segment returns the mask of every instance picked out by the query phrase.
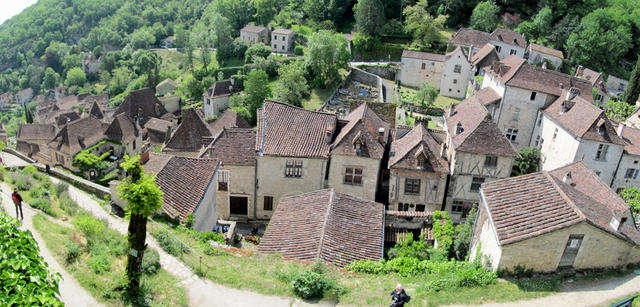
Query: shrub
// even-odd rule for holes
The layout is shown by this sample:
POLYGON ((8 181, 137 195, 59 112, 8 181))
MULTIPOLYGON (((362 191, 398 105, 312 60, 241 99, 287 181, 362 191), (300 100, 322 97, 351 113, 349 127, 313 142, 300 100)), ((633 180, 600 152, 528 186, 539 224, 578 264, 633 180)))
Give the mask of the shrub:
POLYGON ((304 55, 304 47, 301 45, 296 45, 294 48, 294 54, 298 56, 300 56, 304 55))
POLYGON ((69 187, 69 186, 67 183, 63 182, 58 182, 54 187, 54 192, 57 197, 60 197, 62 194, 63 193, 68 191, 69 187))
POLYGON ((152 249, 147 249, 144 254, 142 262, 143 273, 144 272, 147 274, 153 274, 157 273, 160 269, 161 267, 160 263, 159 254, 156 250, 152 249))
POLYGON ((32 180, 28 177, 24 175, 15 172, 11 172, 10 175, 10 183, 15 187, 22 191, 30 190, 31 189, 33 185, 32 180))
POLYGON ((82 215, 73 219, 73 225, 89 239, 95 238, 98 235, 102 234, 105 228, 105 223, 102 221, 95 218, 91 216, 86 215, 82 215))
POLYGON ((109 272, 111 267, 111 263, 109 255, 106 253, 102 253, 98 254, 92 254, 89 259, 88 262, 90 268, 96 273, 100 273, 109 272))
POLYGON ((296 296, 306 300, 313 299, 320 299, 331 292, 334 296, 338 296, 345 291, 344 287, 340 286, 333 280, 327 277, 321 272, 315 272, 319 270, 316 269, 312 270, 308 270, 294 276, 291 284, 292 290, 296 296))
POLYGON ((52 216, 56 216, 56 215, 51 206, 50 200, 46 198, 35 198, 31 200, 29 204, 33 207, 42 211, 47 214, 52 216))
POLYGON ((206 255, 213 256, 222 256, 229 255, 229 251, 228 253, 226 250, 218 248, 214 248, 214 247, 208 244, 208 245, 204 247, 204 252, 206 255))
POLYGON ((179 241, 172 237, 170 233, 162 229, 156 236, 156 238, 161 247, 168 253, 175 256, 178 256, 188 251, 184 245, 179 241))
POLYGON ((75 262, 78 258, 82 251, 82 246, 77 242, 73 240, 70 240, 65 242, 65 259, 67 264, 69 264, 75 262))
POLYGON ((23 167, 23 173, 35 179, 39 179, 40 177, 39 171, 38 170, 35 166, 31 165, 30 165, 23 167))
POLYGON ((69 215, 73 216, 77 214, 78 212, 78 204, 69 197, 68 193, 62 193, 59 199, 59 205, 62 210, 69 215))
POLYGON ((221 234, 216 232, 197 232, 194 230, 192 231, 196 234, 197 234, 199 240, 203 243, 207 243, 210 241, 214 241, 221 244, 225 244, 225 240, 224 235, 221 234))
POLYGON ((185 221, 185 227, 191 229, 193 227, 195 220, 194 214, 193 213, 189 213, 185 221))
POLYGON ((102 241, 109 247, 109 251, 117 256, 121 256, 126 255, 128 248, 128 244, 126 238, 117 231, 111 229, 107 229, 101 236, 102 241))

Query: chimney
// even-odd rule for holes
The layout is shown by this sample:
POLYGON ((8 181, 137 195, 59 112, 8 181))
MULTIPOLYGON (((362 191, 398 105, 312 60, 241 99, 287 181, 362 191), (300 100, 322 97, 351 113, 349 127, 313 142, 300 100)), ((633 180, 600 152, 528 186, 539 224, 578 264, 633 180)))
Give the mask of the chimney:
POLYGON ((382 144, 386 143, 385 142, 384 135, 385 137, 385 128, 381 127, 378 131, 378 141, 382 144))
POLYGON ((625 124, 622 122, 621 121, 618 125, 617 129, 617 133, 621 138, 622 136, 625 128, 625 124))
POLYGON ((145 151, 140 154, 140 162, 143 166, 145 164, 149 161, 150 155, 150 154, 149 150, 143 150, 145 151))
POLYGON ((616 211, 612 217, 611 221, 610 222, 610 226, 617 232, 619 232, 621 228, 627 220, 627 216, 625 216, 623 212, 616 211), (620 218, 617 217, 620 216, 620 218))
POLYGON ((567 172, 563 178, 563 182, 565 182, 565 183, 570 185, 573 186, 573 183, 572 176, 571 172, 567 172))
POLYGON ((582 65, 578 65, 577 71, 576 72, 576 76, 577 76, 581 75, 584 68, 582 65))
POLYGON ((451 117, 455 115, 455 111, 454 106, 456 105, 452 104, 449 109, 448 117, 451 117))
POLYGON ((543 61, 542 67, 543 69, 547 69, 547 62, 545 61, 543 61))
POLYGON ((332 134, 333 134, 331 129, 329 128, 328 128, 325 133, 325 139, 327 144, 330 144, 332 140, 332 134))
POLYGON ((569 92, 567 93, 566 100, 570 101, 574 99, 574 98, 580 94, 580 93, 579 89, 575 88, 570 88, 569 92))

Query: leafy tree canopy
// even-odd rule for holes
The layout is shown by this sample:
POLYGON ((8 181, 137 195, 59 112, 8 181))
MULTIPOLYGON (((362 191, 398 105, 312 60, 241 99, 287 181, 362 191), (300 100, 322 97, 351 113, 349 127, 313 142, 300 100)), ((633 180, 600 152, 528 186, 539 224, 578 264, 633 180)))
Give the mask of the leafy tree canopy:
POLYGON ((493 31, 497 24, 497 14, 498 8, 489 1, 485 1, 479 3, 473 10, 470 21, 471 28, 482 31, 489 32, 493 31))
POLYGON ((538 169, 540 157, 540 152, 537 148, 533 147, 526 147, 518 150, 520 157, 515 159, 514 164, 512 170, 511 176, 518 176, 536 172, 538 169))

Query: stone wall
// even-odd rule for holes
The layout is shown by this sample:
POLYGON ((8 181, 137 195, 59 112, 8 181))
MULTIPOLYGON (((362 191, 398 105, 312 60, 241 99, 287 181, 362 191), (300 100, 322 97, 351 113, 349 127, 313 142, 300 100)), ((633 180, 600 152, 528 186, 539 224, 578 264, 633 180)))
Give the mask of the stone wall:
POLYGON ((396 75, 398 72, 398 67, 395 65, 358 65, 357 68, 362 70, 376 75, 382 78, 390 80, 396 80, 396 75))
POLYGON ((329 170, 329 187, 334 188, 336 192, 344 193, 368 200, 375 201, 376 190, 378 182, 381 161, 380 160, 363 157, 339 155, 332 155, 329 170), (350 167, 362 168, 363 172, 361 185, 344 184, 345 168, 350 167))
POLYGON ((373 74, 353 67, 351 72, 347 78, 347 82, 351 80, 366 84, 370 86, 378 89, 380 102, 384 102, 384 98, 382 90, 383 85, 381 78, 373 74))

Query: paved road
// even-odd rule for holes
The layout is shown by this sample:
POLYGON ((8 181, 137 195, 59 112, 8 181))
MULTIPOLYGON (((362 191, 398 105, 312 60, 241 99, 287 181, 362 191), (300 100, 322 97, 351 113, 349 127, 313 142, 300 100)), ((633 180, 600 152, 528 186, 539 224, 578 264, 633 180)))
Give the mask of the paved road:
MULTIPOLYGON (((61 300, 68 306, 104 306, 99 303, 83 288, 79 284, 75 278, 70 274, 64 268, 55 258, 47 246, 42 238, 33 226, 32 221, 33 216, 39 212, 26 205, 23 205, 24 220, 22 222, 21 230, 30 230, 38 244, 40 250, 40 254, 49 265, 54 270, 62 275, 62 279, 59 284, 60 296, 61 300)), ((2 205, 7 213, 14 218, 15 215, 15 208, 10 197, 11 189, 5 182, 0 185, 2 190, 0 198, 2 205)))

